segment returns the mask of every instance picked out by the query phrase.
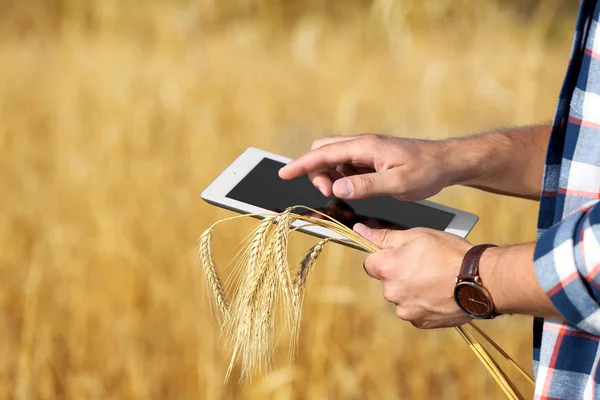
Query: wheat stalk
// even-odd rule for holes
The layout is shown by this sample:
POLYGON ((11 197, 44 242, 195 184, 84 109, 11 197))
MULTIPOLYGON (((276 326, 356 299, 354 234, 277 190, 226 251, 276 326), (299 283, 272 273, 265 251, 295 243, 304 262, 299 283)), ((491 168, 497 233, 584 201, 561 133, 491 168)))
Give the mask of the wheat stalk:
MULTIPOLYGON (((323 239, 310 249, 302 260, 292 282, 290 274, 287 251, 289 232, 298 228, 290 228, 295 221, 326 228, 347 238, 364 251, 371 253, 379 251, 376 246, 331 217, 305 206, 294 206, 279 214, 253 214, 239 215, 216 222, 200 236, 199 255, 217 307, 224 321, 223 328, 224 336, 232 348, 232 355, 226 378, 230 376, 237 359, 241 361, 241 379, 270 364, 272 357, 272 339, 275 324, 274 311, 276 307, 279 293, 283 299, 283 308, 286 323, 291 329, 290 347, 293 355, 297 346, 303 298, 308 276, 327 242, 334 239, 323 239), (212 235, 215 225, 245 217, 260 217, 264 219, 255 230, 246 250, 237 265, 243 274, 235 297, 229 306, 212 255, 212 235), (294 213, 298 209, 308 210, 320 215, 323 219, 294 213)), ((477 339, 463 327, 456 327, 456 329, 510 399, 522 398, 506 375, 477 339)), ((507 354, 472 322, 471 327, 481 335, 485 342, 489 343, 532 383, 532 378, 507 354)))
POLYGON ((530 384, 534 385, 535 383, 532 377, 513 359, 480 328, 474 323, 470 321, 469 326, 485 339, 485 341, 489 343, 524 377, 530 384))
POLYGON ((481 344, 475 339, 475 337, 468 332, 462 326, 458 326, 456 329, 460 335, 467 343, 471 349, 495 380, 509 399, 514 400, 523 400, 523 396, 519 393, 510 380, 481 344))

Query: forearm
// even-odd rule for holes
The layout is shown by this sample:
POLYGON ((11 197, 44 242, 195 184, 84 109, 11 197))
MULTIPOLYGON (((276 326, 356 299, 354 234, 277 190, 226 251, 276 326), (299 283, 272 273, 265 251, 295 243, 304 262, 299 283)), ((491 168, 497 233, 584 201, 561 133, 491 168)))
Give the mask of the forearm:
POLYGON ((453 183, 477 188, 491 192, 539 200, 548 139, 551 127, 547 124, 538 126, 525 127, 487 133, 465 138, 448 140, 448 153, 453 159, 450 163, 453 169, 453 183))
POLYGON ((505 247, 491 248, 485 251, 480 261, 480 274, 483 284, 489 291, 495 303, 496 311, 502 314, 524 314, 555 319, 562 319, 561 315, 556 309, 549 298, 540 286, 536 277, 534 265, 534 251, 536 242, 522 244, 505 247))

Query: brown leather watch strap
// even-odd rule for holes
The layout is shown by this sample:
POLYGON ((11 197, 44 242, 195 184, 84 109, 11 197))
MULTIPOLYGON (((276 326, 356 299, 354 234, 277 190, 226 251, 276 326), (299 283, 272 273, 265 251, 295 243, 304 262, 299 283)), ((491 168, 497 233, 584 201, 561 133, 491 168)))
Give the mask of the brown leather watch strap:
POLYGON ((480 259, 482 255, 485 250, 491 247, 496 247, 496 245, 490 244, 482 244, 473 246, 465 255, 463 259, 457 280, 462 281, 466 280, 469 281, 474 281, 479 274, 479 265, 480 259))

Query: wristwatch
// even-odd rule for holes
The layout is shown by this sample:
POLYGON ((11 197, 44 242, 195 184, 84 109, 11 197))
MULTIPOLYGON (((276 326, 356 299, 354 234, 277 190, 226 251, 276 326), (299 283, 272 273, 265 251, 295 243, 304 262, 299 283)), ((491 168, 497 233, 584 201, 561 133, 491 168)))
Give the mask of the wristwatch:
POLYGON ((497 246, 490 244, 474 245, 465 255, 460 270, 459 274, 456 279, 456 283, 454 291, 454 297, 457 304, 465 314, 474 319, 491 319, 499 315, 494 310, 494 303, 489 292, 483 285, 479 276, 479 261, 484 251, 489 248, 497 246))

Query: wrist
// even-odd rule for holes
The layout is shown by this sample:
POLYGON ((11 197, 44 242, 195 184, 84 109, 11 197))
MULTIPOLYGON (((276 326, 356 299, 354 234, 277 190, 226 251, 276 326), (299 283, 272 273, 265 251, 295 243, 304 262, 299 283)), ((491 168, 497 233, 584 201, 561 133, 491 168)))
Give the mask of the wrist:
POLYGON ((508 246, 492 248, 485 252, 480 261, 480 275, 483 283, 487 288, 495 303, 497 313, 504 314, 516 314, 547 315, 548 305, 550 301, 540 287, 536 277, 533 265, 533 254, 535 247, 535 242, 508 246))
POLYGON ((506 248, 500 247, 494 247, 486 250, 480 259, 479 272, 482 284, 485 286, 493 300, 495 307, 494 312, 501 314, 510 314, 511 312, 510 308, 507 303, 502 283, 501 259, 502 259, 506 248))
POLYGON ((480 276, 483 284, 487 289, 495 304, 495 311, 501 314, 522 314, 559 319, 563 319, 541 287, 536 277, 533 262, 533 256, 536 242, 530 242, 511 246, 491 248, 483 254, 480 260, 480 276))

